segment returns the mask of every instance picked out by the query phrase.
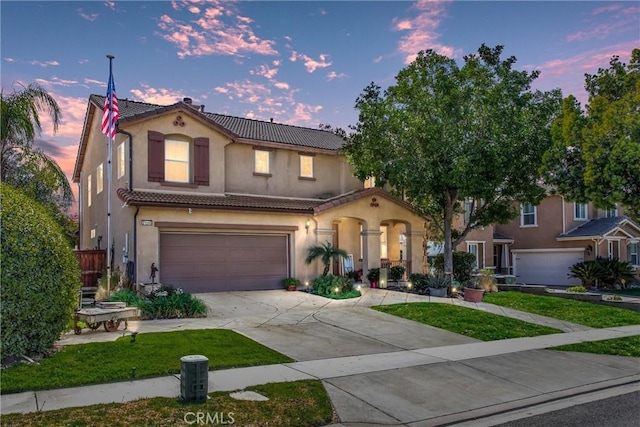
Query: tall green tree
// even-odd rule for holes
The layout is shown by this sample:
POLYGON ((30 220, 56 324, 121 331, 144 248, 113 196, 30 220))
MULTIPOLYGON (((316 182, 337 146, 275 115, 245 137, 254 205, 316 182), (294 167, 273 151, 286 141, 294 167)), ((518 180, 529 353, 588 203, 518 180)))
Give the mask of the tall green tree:
POLYGON ((50 116, 55 132, 61 120, 61 111, 55 99, 43 88, 35 82, 8 95, 0 92, 0 179, 4 182, 18 188, 44 205, 54 214, 59 211, 63 214, 73 201, 73 193, 67 178, 56 162, 42 151, 34 147, 34 140, 42 132, 40 116, 41 112, 50 116))
POLYGON ((375 177, 378 184, 388 183, 397 194, 403 196, 421 214, 428 216, 444 235, 445 272, 453 272, 452 250, 475 228, 508 221, 519 215, 515 201, 537 203, 545 194, 539 183, 539 171, 543 154, 550 145, 550 125, 561 105, 561 93, 557 90, 548 92, 532 91, 531 84, 539 75, 538 71, 528 72, 514 70, 515 57, 501 59, 503 47, 490 48, 483 44, 476 53, 465 56, 461 67, 452 59, 431 50, 420 52, 415 60, 396 75, 396 84, 383 91, 374 83, 370 84, 355 101, 360 116, 354 132, 343 149, 359 179, 375 177), (453 237, 452 224, 454 217, 461 212, 465 204, 468 218, 463 229, 453 237))
POLYGON ((587 196, 599 207, 611 207, 616 203, 621 203, 629 215, 640 221, 640 49, 633 49, 629 66, 621 62, 617 56, 613 57, 608 69, 599 69, 596 75, 586 75, 585 87, 589 92, 589 102, 587 106, 588 121, 583 133, 584 180, 587 196))

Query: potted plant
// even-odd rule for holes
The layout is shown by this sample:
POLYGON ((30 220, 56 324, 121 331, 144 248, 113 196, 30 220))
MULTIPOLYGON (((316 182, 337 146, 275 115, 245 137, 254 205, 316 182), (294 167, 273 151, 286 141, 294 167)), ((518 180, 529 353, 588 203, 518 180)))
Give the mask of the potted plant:
POLYGON ((378 283, 380 276, 380 269, 378 268, 370 268, 367 273, 367 280, 369 281, 371 288, 376 288, 378 287, 378 283))
POLYGON ((451 282, 450 277, 440 273, 441 274, 437 274, 426 276, 426 283, 429 290, 429 295, 436 297, 447 297, 448 288, 451 282))
POLYGON ((464 300, 468 302, 481 302, 484 294, 484 289, 480 287, 477 278, 475 278, 470 280, 465 284, 464 289, 464 300))
POLYGON ((397 265, 392 267, 389 269, 389 280, 390 280, 397 283, 403 276, 405 272, 405 267, 401 265, 397 265))
POLYGON ((427 275, 420 273, 412 273, 409 277, 410 284, 413 288, 418 294, 425 294, 428 288, 427 275))
POLYGON ((289 291, 295 291, 297 290, 297 286, 300 285, 300 281, 296 278, 292 277, 288 277, 283 280, 284 287, 289 291))

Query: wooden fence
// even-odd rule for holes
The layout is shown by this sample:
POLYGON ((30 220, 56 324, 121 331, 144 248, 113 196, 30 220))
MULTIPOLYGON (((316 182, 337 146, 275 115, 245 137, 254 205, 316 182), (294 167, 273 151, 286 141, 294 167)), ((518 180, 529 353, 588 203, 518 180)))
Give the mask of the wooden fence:
POLYGON ((102 272, 106 270, 107 256, 106 249, 104 250, 78 250, 74 251, 79 263, 81 271, 81 279, 83 287, 95 287, 98 285, 98 281, 102 274, 102 272))

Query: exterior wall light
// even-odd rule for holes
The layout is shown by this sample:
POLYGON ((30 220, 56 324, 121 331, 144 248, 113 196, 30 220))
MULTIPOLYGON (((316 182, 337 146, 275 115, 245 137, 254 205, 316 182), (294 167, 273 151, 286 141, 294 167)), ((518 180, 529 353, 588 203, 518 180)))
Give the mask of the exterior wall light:
POLYGON ((311 223, 310 219, 307 219, 305 223, 305 228, 308 235, 308 233, 309 229, 311 225, 311 223))

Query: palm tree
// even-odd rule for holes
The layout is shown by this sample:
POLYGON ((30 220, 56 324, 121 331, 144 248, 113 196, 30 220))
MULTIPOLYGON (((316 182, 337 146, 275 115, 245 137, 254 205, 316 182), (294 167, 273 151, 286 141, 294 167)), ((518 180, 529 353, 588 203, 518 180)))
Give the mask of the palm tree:
POLYGON ((43 112, 50 116, 55 133, 61 120, 61 113, 60 108, 55 100, 46 90, 36 83, 31 83, 20 91, 16 91, 6 96, 0 91, 0 180, 19 188, 38 200, 46 204, 53 204, 64 211, 73 201, 73 193, 67 178, 57 163, 41 150, 33 147, 34 139, 41 133, 42 129, 39 114, 43 112))
POLYGON ((326 276, 329 272, 331 260, 338 262, 341 258, 347 258, 348 255, 346 251, 333 246, 331 243, 327 242, 320 245, 310 247, 307 252, 307 257, 305 261, 306 264, 311 264, 315 260, 319 258, 323 264, 324 268, 322 276, 326 276))

